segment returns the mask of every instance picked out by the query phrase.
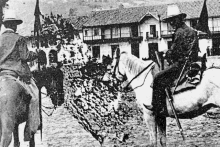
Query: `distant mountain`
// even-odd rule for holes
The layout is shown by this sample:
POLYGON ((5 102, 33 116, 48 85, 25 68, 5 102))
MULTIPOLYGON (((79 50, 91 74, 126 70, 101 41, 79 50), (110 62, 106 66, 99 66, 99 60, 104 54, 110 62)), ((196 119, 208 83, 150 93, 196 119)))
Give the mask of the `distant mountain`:
MULTIPOLYGON (((171 3, 187 1, 196 1, 194 0, 39 0, 40 4, 40 9, 42 14, 50 14, 51 12, 54 14, 61 14, 65 17, 69 17, 70 11, 72 15, 76 15, 80 16, 89 14, 93 11, 119 8, 119 6, 126 7, 134 7, 152 5, 171 3)), ((8 5, 9 3, 9 8, 15 9, 17 13, 18 17, 19 17, 25 22, 19 26, 18 31, 20 34, 25 35, 30 35, 33 30, 34 22, 34 12, 36 1, 37 0, 9 0, 8 5)))

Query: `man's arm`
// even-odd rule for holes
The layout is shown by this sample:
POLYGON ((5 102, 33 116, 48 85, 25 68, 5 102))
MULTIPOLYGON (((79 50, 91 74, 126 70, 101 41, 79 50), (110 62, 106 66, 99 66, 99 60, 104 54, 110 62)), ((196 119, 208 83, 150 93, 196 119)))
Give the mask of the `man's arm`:
POLYGON ((27 44, 24 38, 22 37, 18 40, 17 44, 19 49, 20 56, 22 61, 27 62, 29 62, 35 60, 38 56, 38 54, 32 51, 29 51, 27 47, 27 44))
POLYGON ((182 33, 178 31, 177 33, 176 31, 174 38, 171 48, 167 50, 169 51, 166 52, 166 57, 168 60, 168 61, 172 62, 173 59, 177 57, 175 56, 178 56, 179 49, 180 51, 182 47, 181 46, 182 33))

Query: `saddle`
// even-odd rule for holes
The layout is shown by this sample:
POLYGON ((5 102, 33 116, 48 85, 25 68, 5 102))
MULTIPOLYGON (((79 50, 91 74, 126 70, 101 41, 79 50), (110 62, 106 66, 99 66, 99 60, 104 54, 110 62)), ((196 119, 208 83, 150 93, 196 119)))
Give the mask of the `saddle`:
MULTIPOLYGON (((170 92, 174 93, 175 94, 189 90, 194 89, 195 89, 200 82, 201 82, 202 76, 203 73, 206 68, 206 57, 204 54, 204 56, 200 58, 197 62, 193 62, 189 64, 185 70, 182 75, 179 81, 177 80, 179 79, 175 79, 173 83, 171 83, 170 92), (175 90, 175 88, 176 84, 177 86, 175 90), (178 86, 177 84, 178 81, 178 86)), ((156 68, 152 69, 152 74, 154 75, 159 72, 159 71, 158 67, 154 67, 156 68)), ((166 63, 163 64, 166 65, 166 63)), ((166 67, 168 67, 167 65, 166 67)))
POLYGON ((198 62, 194 62, 189 65, 189 69, 188 67, 183 73, 182 77, 181 77, 177 87, 176 86, 176 90, 175 87, 176 83, 177 85, 178 79, 176 79, 172 85, 174 86, 170 87, 170 91, 175 94, 188 90, 196 88, 197 85, 201 82, 203 70, 202 69, 202 64, 198 62))

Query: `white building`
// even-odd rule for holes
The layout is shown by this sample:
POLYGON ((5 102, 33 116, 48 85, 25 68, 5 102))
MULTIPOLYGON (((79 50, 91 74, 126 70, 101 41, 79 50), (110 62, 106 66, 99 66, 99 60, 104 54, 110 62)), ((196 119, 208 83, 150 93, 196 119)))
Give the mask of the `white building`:
MULTIPOLYGON (((173 30, 169 24, 162 22, 163 18, 165 18, 167 9, 167 5, 157 5, 153 6, 149 6, 117 9, 93 12, 83 26, 82 33, 83 31, 83 40, 92 50, 93 57, 97 58, 102 61, 102 55, 108 55, 112 56, 114 50, 118 47, 123 51, 129 52, 140 58, 151 58, 156 50, 159 51, 167 50, 170 48, 172 41, 172 36, 173 30)), ((209 27, 212 34, 212 38, 207 40, 207 36, 203 34, 199 34, 199 44, 201 52, 205 54, 207 46, 213 49, 213 51, 216 55, 220 55, 220 11, 220 4, 218 0, 214 0, 210 1, 207 1, 207 6, 209 17, 209 27)), ((203 4, 203 1, 195 1, 189 2, 177 3, 181 11, 187 14, 186 24, 192 27, 195 27, 199 19, 203 4)))

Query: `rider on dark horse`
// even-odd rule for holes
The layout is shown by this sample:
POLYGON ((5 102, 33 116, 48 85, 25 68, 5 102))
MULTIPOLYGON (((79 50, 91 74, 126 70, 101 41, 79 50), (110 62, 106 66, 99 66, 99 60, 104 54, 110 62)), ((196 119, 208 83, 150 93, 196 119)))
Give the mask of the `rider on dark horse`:
POLYGON ((17 25, 21 24, 23 21, 19 19, 16 18, 15 13, 14 11, 10 10, 6 10, 5 13, 3 20, 3 24, 5 28, 2 32, 3 32, 0 37, 0 75, 4 77, 5 75, 9 76, 13 76, 17 78, 19 83, 25 90, 27 95, 31 96, 30 104, 29 107, 28 122, 26 122, 25 133, 24 141, 28 141, 30 140, 30 136, 31 134, 36 132, 40 124, 39 109, 39 92, 34 80, 33 80, 31 72, 29 67, 27 63, 28 62, 35 60, 38 56, 38 49, 36 53, 28 50, 25 38, 16 33, 17 27, 17 25))
POLYGON ((164 70, 160 71, 157 75, 156 73, 153 83, 153 94, 152 107, 150 106, 152 110, 154 110, 159 113, 163 113, 166 111, 162 109, 164 109, 166 105, 166 97, 165 88, 169 88, 174 85, 173 84, 174 82, 179 76, 186 60, 190 60, 189 61, 188 63, 192 62, 197 61, 198 57, 198 53, 199 51, 197 33, 196 31, 185 24, 184 19, 186 18, 186 14, 185 13, 181 13, 177 5, 171 5, 169 7, 168 5, 167 16, 168 17, 163 20, 171 25, 175 31, 171 48, 166 52, 166 57, 168 62, 170 66, 164 70))

